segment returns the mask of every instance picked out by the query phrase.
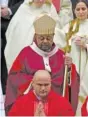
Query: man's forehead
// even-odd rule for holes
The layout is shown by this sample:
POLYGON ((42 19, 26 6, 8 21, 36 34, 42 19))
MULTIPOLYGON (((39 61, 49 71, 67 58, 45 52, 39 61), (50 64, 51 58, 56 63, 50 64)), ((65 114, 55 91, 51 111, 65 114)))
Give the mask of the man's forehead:
POLYGON ((47 80, 51 80, 51 76, 48 71, 42 70, 37 71, 34 75, 33 80, 34 81, 42 81, 40 80, 44 81, 47 80))
POLYGON ((49 77, 45 78, 47 77, 43 77, 41 78, 36 78, 35 81, 43 81, 41 82, 46 81, 51 81, 51 78, 49 77))
POLYGON ((36 81, 35 84, 39 84, 43 85, 47 84, 51 84, 51 81, 36 81))
POLYGON ((55 34, 34 34, 37 36, 53 36, 55 34))

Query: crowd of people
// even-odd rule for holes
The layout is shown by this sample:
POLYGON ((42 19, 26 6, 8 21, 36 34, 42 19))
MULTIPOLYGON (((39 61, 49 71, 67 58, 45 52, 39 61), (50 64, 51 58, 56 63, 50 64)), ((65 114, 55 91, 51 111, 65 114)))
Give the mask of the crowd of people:
POLYGON ((0 4, 1 8, 1 69, 0 92, 0 105, 1 103, 0 114, 3 116, 88 116, 88 84, 87 86, 88 78, 88 30, 87 32, 88 24, 88 0, 75 0, 77 1, 69 0, 17 0, 2 0, 0 4), (56 107, 52 106, 56 104, 56 107), (4 99, 3 94, 5 97, 4 99))

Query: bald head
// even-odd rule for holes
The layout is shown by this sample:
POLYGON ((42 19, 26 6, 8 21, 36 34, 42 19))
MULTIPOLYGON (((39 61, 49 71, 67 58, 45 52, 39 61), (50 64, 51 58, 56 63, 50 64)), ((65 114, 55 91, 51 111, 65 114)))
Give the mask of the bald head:
POLYGON ((47 80, 51 81, 51 76, 49 72, 45 70, 39 70, 34 74, 33 81, 40 80, 47 80))
POLYGON ((51 76, 48 71, 44 70, 38 70, 34 75, 32 85, 35 92, 39 97, 44 98, 47 96, 51 89, 51 76))

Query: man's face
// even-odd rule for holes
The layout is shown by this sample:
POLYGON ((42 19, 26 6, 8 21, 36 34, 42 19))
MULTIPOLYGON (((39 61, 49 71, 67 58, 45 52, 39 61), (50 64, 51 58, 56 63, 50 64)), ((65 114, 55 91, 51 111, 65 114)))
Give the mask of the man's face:
POLYGON ((51 81, 49 77, 49 79, 47 78, 43 78, 45 77, 39 78, 40 77, 36 78, 37 79, 33 81, 33 88, 34 90, 37 95, 38 96, 42 99, 46 98, 46 97, 50 91, 51 89, 51 81))
POLYGON ((34 4, 35 3, 37 7, 41 7, 45 2, 47 0, 34 0, 34 4))
POLYGON ((80 2, 76 5, 75 12, 76 17, 80 19, 80 20, 84 20, 87 19, 88 15, 88 9, 85 3, 84 2, 80 2))
POLYGON ((38 47, 42 50, 46 52, 49 52, 50 51, 52 47, 54 34, 46 35, 40 35, 36 34, 35 36, 37 44, 38 47))

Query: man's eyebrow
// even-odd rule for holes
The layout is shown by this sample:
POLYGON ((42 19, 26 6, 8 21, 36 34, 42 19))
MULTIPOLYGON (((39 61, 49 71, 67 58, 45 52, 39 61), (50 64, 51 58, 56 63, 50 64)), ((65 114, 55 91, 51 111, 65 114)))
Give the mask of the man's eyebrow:
POLYGON ((40 84, 42 83, 37 83, 35 84, 42 85, 48 85, 49 83, 40 84))

